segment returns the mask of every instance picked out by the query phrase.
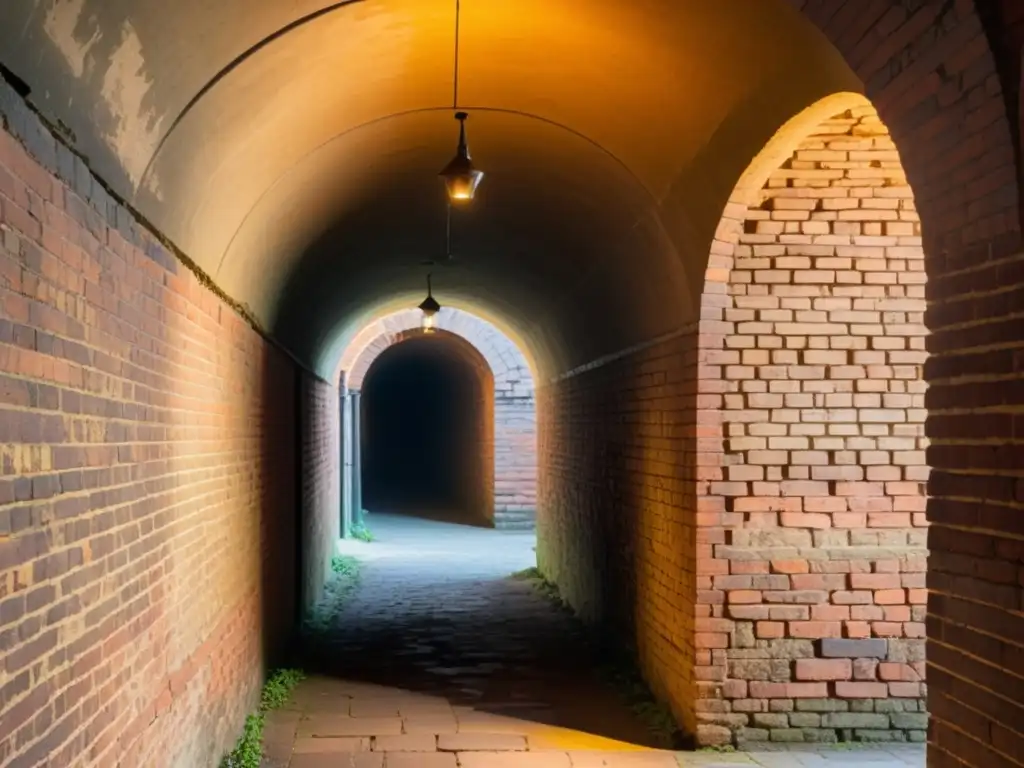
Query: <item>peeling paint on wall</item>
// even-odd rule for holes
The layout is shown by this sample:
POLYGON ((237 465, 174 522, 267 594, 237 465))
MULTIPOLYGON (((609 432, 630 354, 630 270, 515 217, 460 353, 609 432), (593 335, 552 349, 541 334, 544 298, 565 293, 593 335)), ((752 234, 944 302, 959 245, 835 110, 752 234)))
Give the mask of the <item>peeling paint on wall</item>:
MULTIPOLYGON (((103 139, 121 160, 132 184, 137 188, 148 163, 159 142, 164 117, 146 107, 146 100, 154 81, 147 75, 141 40, 130 21, 125 21, 121 28, 122 38, 111 58, 109 67, 104 75, 101 93, 113 119, 112 129, 103 139)), ((151 191, 159 198, 159 182, 150 178, 151 191)))
POLYGON ((55 0, 44 18, 43 29, 64 59, 75 78, 81 79, 85 72, 86 59, 91 49, 101 37, 97 29, 85 43, 79 41, 75 36, 84 8, 86 0, 55 0))

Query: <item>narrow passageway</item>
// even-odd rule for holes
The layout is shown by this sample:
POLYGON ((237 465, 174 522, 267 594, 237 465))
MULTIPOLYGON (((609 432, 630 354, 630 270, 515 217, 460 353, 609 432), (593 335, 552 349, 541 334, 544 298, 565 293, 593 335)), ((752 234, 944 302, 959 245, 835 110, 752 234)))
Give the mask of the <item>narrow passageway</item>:
POLYGON ((655 746, 656 740, 598 677, 594 656, 580 627, 526 581, 512 576, 534 565, 534 533, 526 531, 494 531, 401 516, 371 515, 369 524, 376 540, 369 545, 351 545, 361 561, 360 584, 337 617, 322 654, 312 663, 320 671, 351 680, 401 688, 446 699, 454 705, 546 725, 556 725, 644 746, 655 746))
POLYGON ((326 768, 495 768, 759 765, 763 768, 918 767, 945 768, 1024 768, 1024 367, 1024 118, 1024 3, 1019 0, 177 0, 7 0, 0 16, 0 768, 256 768, 326 768))
POLYGON ((535 768, 546 767, 675 768, 679 766, 871 766, 893 768, 924 765, 921 746, 883 747, 849 753, 757 753, 677 752, 628 701, 622 687, 612 683, 593 635, 521 574, 535 561, 532 532, 487 530, 403 516, 373 514, 369 522, 375 539, 372 543, 342 542, 343 556, 358 559, 358 584, 346 595, 327 627, 311 637, 303 663, 315 675, 301 684, 289 709, 271 714, 268 768, 306 768, 348 766, 384 768, 535 768))
POLYGON ((364 382, 362 405, 363 505, 368 511, 420 515, 453 522, 487 524, 493 519, 493 451, 486 448, 493 442, 493 418, 488 418, 493 406, 493 377, 481 355, 467 343, 450 335, 428 334, 406 339, 386 350, 369 368, 364 382))

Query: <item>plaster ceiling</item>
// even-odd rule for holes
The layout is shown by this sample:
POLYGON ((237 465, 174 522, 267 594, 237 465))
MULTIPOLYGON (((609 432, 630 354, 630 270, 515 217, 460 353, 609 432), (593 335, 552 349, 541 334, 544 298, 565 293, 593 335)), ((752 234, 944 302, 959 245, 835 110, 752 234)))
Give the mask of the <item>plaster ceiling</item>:
MULTIPOLYGON (((376 308, 420 300, 428 258, 444 256, 444 198, 436 174, 453 153, 458 128, 451 115, 455 0, 360 0, 332 4, 319 0, 6 0, 0 11, 0 61, 31 87, 30 101, 69 130, 94 169, 299 356, 323 373, 331 372, 343 339, 376 308)), ((454 216, 455 265, 434 269, 439 301, 476 310, 515 331, 549 375, 681 327, 694 319, 709 245, 727 196, 753 156, 788 118, 829 93, 862 89, 831 44, 782 0, 462 0, 460 104, 472 114, 467 126, 473 157, 487 175, 473 209, 454 216)))

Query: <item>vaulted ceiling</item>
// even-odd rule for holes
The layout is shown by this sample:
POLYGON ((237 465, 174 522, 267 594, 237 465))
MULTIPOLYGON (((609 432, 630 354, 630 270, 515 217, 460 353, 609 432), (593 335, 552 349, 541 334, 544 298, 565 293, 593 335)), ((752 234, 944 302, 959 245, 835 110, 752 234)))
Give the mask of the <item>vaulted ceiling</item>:
MULTIPOLYGON (((437 173, 453 152, 458 131, 452 116, 455 0, 173 0, 7 0, 0 8, 0 62, 31 87, 30 100, 66 132, 99 174, 298 355, 322 372, 330 372, 346 336, 375 312, 419 301, 426 270, 421 261, 444 256, 445 204, 437 173)), ((726 198, 751 159, 788 118, 827 94, 862 88, 828 41, 782 0, 462 0, 459 104, 471 113, 467 126, 474 159, 487 175, 472 209, 454 215, 454 265, 434 268, 437 298, 495 319, 527 342, 551 374, 679 328, 694 319, 710 241, 726 198)))

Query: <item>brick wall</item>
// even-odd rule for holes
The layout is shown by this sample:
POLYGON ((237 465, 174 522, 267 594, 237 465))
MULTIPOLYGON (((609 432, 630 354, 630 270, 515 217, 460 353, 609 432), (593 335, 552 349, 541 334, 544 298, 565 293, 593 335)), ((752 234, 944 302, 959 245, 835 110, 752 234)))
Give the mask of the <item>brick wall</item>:
POLYGON ((928 362, 926 366, 930 479, 927 509, 929 546, 928 596, 929 764, 943 767, 1024 765, 1021 699, 1024 681, 1020 658, 1020 493, 1015 491, 1024 457, 1015 416, 1024 402, 1017 359, 1024 337, 1016 320, 1024 274, 1020 224, 1020 179, 1014 156, 1019 142, 993 56, 973 1, 956 3, 843 0, 789 0, 830 38, 859 76, 897 143, 921 215, 928 276, 928 362))
MULTIPOLYGON (((1020 179, 1014 156, 1022 138, 1011 130, 1004 93, 974 3, 905 2, 901 0, 789 0, 791 4, 822 30, 860 77, 899 146, 921 216, 929 281, 927 391, 929 476, 928 651, 929 765, 942 766, 1024 766, 1024 712, 1021 705, 1024 671, 1021 665, 1020 576, 1022 566, 1020 468, 1024 463, 1018 417, 1024 394, 1015 383, 1020 377, 1019 353, 1024 337, 1017 322, 1024 271, 1020 226, 1020 179)), ((564 422, 587 434, 600 414, 583 402, 615 402, 615 391, 602 394, 581 380, 542 392, 542 413, 573 407, 564 422)), ((590 518, 596 507, 590 485, 574 479, 600 477, 578 469, 549 488, 542 473, 542 510, 547 511, 551 495, 562 497, 563 510, 575 503, 579 538, 590 541, 603 522, 590 518)), ((541 423, 542 468, 552 454, 574 467, 575 450, 588 457, 594 450, 571 442, 566 425, 541 423)), ((563 556, 576 551, 576 560, 548 564, 570 582, 574 568, 588 575, 601 566, 582 548, 553 548, 563 556)), ((626 376, 605 385, 636 392, 636 384, 626 376)), ((606 509, 604 514, 631 515, 634 509, 606 509)), ((596 382, 604 374, 594 371, 580 375, 596 382)), ((557 515, 550 528, 561 530, 565 519, 557 515)), ((574 589, 600 598, 599 590, 574 589)))
POLYGON ((243 719, 256 703, 264 665, 283 650, 296 614, 296 367, 157 242, 2 85, 0 108, 6 130, 0 130, 0 659, 0 763, 71 766, 196 766, 213 764, 238 735, 243 719))
POLYGON ((924 456, 924 266, 917 213, 893 143, 872 109, 868 106, 824 123, 768 180, 753 209, 744 201, 730 203, 713 249, 699 327, 573 373, 540 390, 541 518, 538 553, 541 566, 585 619, 610 625, 636 646, 646 678, 703 744, 761 740, 920 739, 924 736, 925 467, 924 456))
MULTIPOLYGON (((913 184, 922 219, 929 278, 929 361, 927 365, 931 477, 928 503, 930 556, 928 621, 929 707, 932 714, 930 760, 935 766, 1023 765, 1020 700, 1024 676, 1020 662, 1020 620, 1021 518, 1019 413, 1024 395, 1014 383, 1020 378, 1019 351, 1022 337, 1017 319, 1024 265, 1020 240, 1019 181, 1013 161, 1014 146, 1021 138, 1010 133, 1002 90, 972 2, 911 2, 899 0, 790 0, 791 4, 822 29, 861 78, 901 148, 902 159, 913 184)), ((581 573, 596 574, 608 563, 621 563, 625 560, 608 546, 595 548, 595 555, 567 540, 562 523, 575 514, 574 522, 586 522, 582 516, 600 508, 611 515, 609 519, 628 518, 634 508, 612 508, 610 503, 591 496, 608 482, 595 467, 611 469, 611 481, 627 477, 623 468, 639 456, 652 464, 661 444, 650 426, 663 417, 636 404, 659 388, 650 382, 643 354, 637 353, 635 361, 624 358, 614 361, 614 369, 585 371, 543 392, 544 411, 566 409, 567 415, 545 427, 545 454, 561 461, 544 491, 545 498, 561 497, 562 511, 549 528, 563 537, 552 541, 548 552, 578 552, 581 573), (616 441, 600 448, 572 435, 570 429, 582 434, 614 435, 616 441), (631 423, 608 424, 597 407, 639 421, 631 423), (597 464, 586 464, 576 457, 591 457, 597 464)), ((25 678, 5 672, 0 692, 0 737, 9 745, 9 730, 43 710, 37 727, 49 729, 45 738, 64 740, 67 726, 61 719, 80 697, 92 695, 93 686, 99 686, 103 702, 112 702, 117 723, 104 732, 97 725, 83 731, 82 740, 95 745, 97 756, 115 753, 122 745, 137 744, 123 761, 123 765, 148 764, 138 755, 151 756, 164 746, 159 739, 168 739, 164 756, 181 755, 180 763, 189 765, 200 752, 180 742, 183 734, 197 735, 196 718, 185 699, 183 685, 199 678, 183 674, 165 686, 163 672, 173 667, 173 659, 183 659, 181 651, 142 639, 131 643, 133 651, 160 659, 161 671, 151 676, 146 668, 137 679, 161 681, 152 689, 162 695, 150 708, 145 695, 150 689, 137 693, 138 701, 124 704, 125 679, 109 671, 105 663, 91 672, 85 663, 77 669, 89 679, 66 684, 60 654, 54 655, 58 666, 50 669, 49 656, 38 672, 55 686, 71 685, 64 696, 54 698, 44 684, 37 695, 25 694, 25 678), (109 739, 113 733, 124 734, 115 747, 109 739), (158 708, 162 717, 152 723, 158 708), (166 710, 168 698, 176 703, 166 710)), ((63 405, 64 391, 85 390, 104 368, 90 368, 90 375, 73 382, 63 380, 66 373, 77 369, 58 360, 60 354, 45 348, 48 336, 22 330, 43 322, 38 308, 34 318, 12 321, 14 313, 27 311, 18 305, 36 287, 58 279, 40 265, 22 272, 24 239, 17 237, 15 273, 11 272, 12 238, 4 232, 3 295, 0 346, 5 391, 3 407, 21 412, 44 414, 46 419, 20 416, 0 419, 0 430, 17 430, 17 437, 4 438, 1 508, 11 518, 10 527, 24 526, 25 512, 10 514, 10 510, 26 506, 48 507, 49 499, 23 500, 27 485, 14 478, 14 466, 33 479, 51 474, 57 441, 35 436, 56 423, 50 386, 60 389, 57 402, 63 405), (32 374, 14 373, 11 352, 31 361, 32 374), (41 337, 44 350, 28 349, 29 339, 34 346, 41 337), (15 278, 32 286, 13 288, 15 278)), ((22 640, 12 629, 22 620, 12 618, 20 608, 19 599, 33 593, 37 585, 27 586, 25 578, 35 578, 35 566, 25 569, 26 558, 46 562, 39 573, 48 573, 51 553, 57 568, 63 568, 60 552, 76 548, 37 549, 55 523, 41 514, 39 532, 24 528, 0 533, 0 564, 5 592, 0 600, 0 638, 27 648, 34 640, 22 640)), ((44 237, 54 243, 53 227, 40 224, 48 209, 35 199, 48 197, 36 190, 34 197, 18 193, 16 176, 38 190, 37 169, 4 144, 0 177, 4 219, 32 245, 44 237), (7 202, 15 198, 28 205, 8 206, 7 202), (21 166, 11 174, 10 163, 21 166)), ((254 613, 242 601, 238 612, 223 611, 221 623, 207 633, 208 641, 196 648, 194 668, 224 670, 210 687, 215 693, 230 689, 236 701, 254 687, 237 683, 227 673, 238 666, 219 661, 215 668, 207 663, 209 649, 241 656, 249 670, 250 648, 239 643, 218 642, 219 638, 240 636, 236 630, 252 625, 254 613)), ((156 245, 146 248, 150 258, 160 259, 168 276, 161 280, 170 316, 186 315, 191 323, 206 317, 217 301, 188 281, 156 245)), ((73 265, 62 279, 79 274, 87 292, 80 305, 105 318, 117 289, 108 274, 70 248, 59 247, 61 262, 73 265)), ((76 208, 76 196, 64 194, 64 202, 76 223, 76 232, 100 230, 104 217, 130 229, 130 218, 122 209, 112 208, 109 216, 76 208)), ((293 400, 294 378, 287 362, 268 352, 262 378, 286 388, 286 396, 271 401, 293 400)), ((47 139, 21 134, 48 168, 75 168, 73 157, 59 153, 47 139)), ((68 558, 69 573, 87 573, 68 582, 68 587, 89 598, 96 591, 95 560, 78 564, 76 554, 68 558), (91 579, 85 587, 75 587, 78 579, 91 579)), ((131 355, 118 331, 101 342, 91 342, 115 361, 131 355)), ((117 443, 116 434, 123 422, 104 412, 89 418, 103 426, 103 445, 117 443), (106 425, 113 425, 110 438, 106 436, 106 425)), ((640 526, 620 521, 581 526, 576 533, 583 540, 592 540, 602 524, 640 530, 640 526)), ((82 471, 83 483, 111 466, 111 473, 119 466, 93 457, 82 471)), ((76 498, 74 470, 57 470, 68 475, 67 486, 61 480, 60 510, 66 510, 63 497, 76 498)), ((648 470, 635 485, 654 497, 659 486, 658 475, 648 470)), ((78 195, 105 212, 109 201, 99 187, 78 195)), ((263 416, 255 420, 264 427, 257 443, 281 446, 282 440, 270 440, 270 425, 263 416)), ((162 500, 154 522, 176 517, 178 507, 162 500)), ((585 588, 588 578, 578 578, 575 590, 580 596, 603 594, 599 588, 585 588)), ((214 344, 228 348, 238 338, 219 328, 214 344)), ((139 272, 155 268, 134 249, 131 257, 139 272)), ((89 508, 115 497, 98 490, 95 501, 90 491, 89 508)), ((686 668, 685 632, 679 644, 680 668, 686 668)), ((669 501, 641 503, 637 506, 649 510, 673 503, 669 501)), ((59 312, 79 312, 77 300, 69 306, 64 299, 59 312)), ((228 707, 222 721, 236 721, 237 708, 228 707)), ((5 645, 5 664, 12 658, 24 662, 25 654, 14 655, 5 645)), ((75 631, 88 620, 84 616, 69 619, 75 631)), ((51 616, 57 622, 61 611, 75 608, 74 599, 51 616)), ((685 557, 686 548, 673 545, 672 556, 685 557)), ((237 393, 224 408, 241 408, 237 393)), ((170 346, 175 353, 184 348, 173 335, 170 346)), ((94 643, 91 659, 108 651, 94 643)), ((51 617, 49 609, 36 609, 32 616, 51 617)), ((192 486, 173 493, 191 499, 192 486)), ((284 508, 296 489, 290 488, 278 509, 284 508)), ((128 662, 121 660, 109 669, 128 670, 128 662)), ((291 433, 291 424, 281 423, 281 436, 291 433)), ((90 444, 86 456, 104 455, 90 444)), ((81 657, 81 643, 66 652, 81 657)), ((570 563, 554 564, 569 576, 570 563)), ((605 613, 596 602, 588 610, 595 614, 605 613)), ((203 403, 221 403, 204 392, 203 403)), ((174 647, 186 648, 191 641, 176 640, 174 647)), ((252 551, 236 544, 231 554, 252 551)), ((117 654, 117 639, 109 645, 109 652, 117 654)), ((642 562, 655 562, 654 554, 646 554, 642 562)), ((261 478, 260 464, 248 463, 261 478)), ((661 533, 649 541, 668 542, 661 533)), ((665 648, 675 642, 668 636, 662 641, 665 648)), ((39 493, 46 494, 45 480, 39 483, 39 493)), ((95 407, 93 393, 83 400, 95 407)), ((292 467, 294 456, 279 464, 292 467)), ((89 717, 100 717, 88 704, 89 717)), ((277 539, 264 535, 268 547, 277 539)), ((128 580, 133 591, 141 582, 128 580)), ((212 365, 219 365, 214 358, 204 358, 212 365)), ((216 515, 209 526, 220 525, 216 515)), ((685 424, 680 417, 669 424, 685 424)), ((268 490, 261 495, 277 498, 268 490)), ((673 572, 672 579, 686 578, 673 572)), ((232 498, 241 492, 233 487, 232 498)), ((188 577, 180 581, 188 588, 188 577)), ((217 708, 208 704, 207 713, 217 708)))
POLYGON ((701 331, 702 368, 700 387, 706 423, 720 435, 706 442, 702 461, 712 478, 700 488, 701 544, 698 563, 697 671, 702 743, 746 740, 924 739, 925 505, 924 366, 924 265, 918 218, 897 151, 873 108, 864 105, 823 123, 768 180, 754 207, 731 203, 719 232, 709 269, 701 331))
MULTIPOLYGON (((494 381, 493 404, 493 424, 494 444, 487 449, 494 454, 494 523, 499 528, 532 527, 537 507, 537 452, 535 383, 527 361, 514 342, 493 325, 469 313, 444 306, 435 319, 435 327, 465 339, 477 349, 490 366, 494 381)), ((344 373, 347 387, 359 390, 369 368, 382 352, 421 326, 422 318, 419 310, 406 310, 384 317, 361 330, 348 346, 342 357, 339 369, 344 373)))
POLYGON ((568 374, 538 389, 540 477, 537 557, 540 570, 558 584, 564 598, 584 620, 611 628, 616 636, 634 648, 645 676, 658 696, 669 704, 685 729, 692 734, 696 728, 694 691, 696 507, 696 327, 677 335, 568 374))
POLYGON ((314 608, 331 573, 331 561, 341 534, 341 417, 338 390, 326 382, 306 372, 300 372, 297 408, 299 417, 301 497, 300 503, 302 568, 300 579, 301 605, 307 611, 314 608))

